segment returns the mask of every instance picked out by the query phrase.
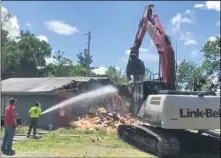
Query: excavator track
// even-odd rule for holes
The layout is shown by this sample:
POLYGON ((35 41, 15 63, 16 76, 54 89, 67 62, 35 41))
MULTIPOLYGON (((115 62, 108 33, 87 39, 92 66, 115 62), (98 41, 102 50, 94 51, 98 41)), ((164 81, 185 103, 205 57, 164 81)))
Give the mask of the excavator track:
POLYGON ((163 157, 171 158, 176 157, 185 157, 198 158, 202 157, 207 158, 216 158, 220 157, 220 141, 216 138, 209 136, 202 135, 182 130, 176 131, 178 130, 167 130, 160 128, 156 128, 151 126, 133 125, 124 125, 126 124, 118 126, 118 136, 121 140, 134 147, 140 150, 162 158, 163 157))
POLYGON ((161 131, 150 127, 149 128, 137 125, 120 125, 118 128, 118 137, 125 142, 139 149, 148 153, 162 157, 178 157, 180 152, 180 144, 177 138, 171 135, 162 133, 161 131))

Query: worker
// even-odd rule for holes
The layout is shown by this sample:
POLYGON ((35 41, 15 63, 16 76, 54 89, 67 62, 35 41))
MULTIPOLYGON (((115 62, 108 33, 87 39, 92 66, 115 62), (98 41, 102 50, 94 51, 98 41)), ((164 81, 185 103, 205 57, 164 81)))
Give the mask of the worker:
POLYGON ((41 110, 40 106, 39 108, 40 104, 41 103, 37 102, 36 101, 35 106, 31 107, 29 111, 30 119, 29 128, 28 132, 27 137, 30 137, 30 134, 33 128, 33 137, 36 138, 36 131, 37 125, 39 118, 41 115, 41 110))
POLYGON ((14 149, 13 151, 12 149, 12 145, 15 132, 17 125, 16 117, 17 115, 15 105, 14 105, 17 100, 11 97, 9 105, 6 106, 5 110, 5 114, 4 123, 5 131, 3 140, 1 148, 1 151, 7 155, 14 155, 15 153, 14 149))

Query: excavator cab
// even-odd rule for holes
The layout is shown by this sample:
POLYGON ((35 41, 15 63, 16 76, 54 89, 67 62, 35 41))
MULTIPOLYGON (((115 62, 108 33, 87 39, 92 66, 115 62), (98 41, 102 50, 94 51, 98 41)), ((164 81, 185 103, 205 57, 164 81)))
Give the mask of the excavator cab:
POLYGON ((165 84, 160 78, 158 79, 154 79, 154 74, 151 74, 151 80, 135 82, 133 83, 131 93, 131 103, 130 112, 134 115, 132 116, 137 116, 138 113, 142 105, 149 95, 154 94, 158 94, 161 90, 165 90, 165 84))

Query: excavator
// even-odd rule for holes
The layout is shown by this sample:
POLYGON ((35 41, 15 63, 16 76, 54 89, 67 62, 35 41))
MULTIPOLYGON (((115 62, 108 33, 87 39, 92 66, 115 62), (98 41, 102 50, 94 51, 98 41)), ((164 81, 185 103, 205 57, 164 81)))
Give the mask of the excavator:
POLYGON ((160 157, 184 157, 188 156, 195 157, 220 157, 220 134, 212 131, 215 129, 220 129, 220 118, 221 114, 220 107, 220 96, 216 96, 212 90, 201 91, 195 86, 195 91, 182 91, 176 90, 176 71, 175 52, 174 52, 170 37, 165 32, 157 14, 153 10, 154 5, 147 5, 137 31, 133 47, 130 49, 130 53, 126 71, 128 79, 132 81, 130 98, 131 96, 131 104, 130 111, 139 123, 133 124, 123 124, 118 126, 118 137, 124 142, 140 150, 154 155, 160 157), (145 70, 145 65, 139 58, 139 48, 147 31, 159 54, 159 73, 151 75, 152 80, 144 80, 145 70), (159 76, 157 78, 153 76, 159 76))

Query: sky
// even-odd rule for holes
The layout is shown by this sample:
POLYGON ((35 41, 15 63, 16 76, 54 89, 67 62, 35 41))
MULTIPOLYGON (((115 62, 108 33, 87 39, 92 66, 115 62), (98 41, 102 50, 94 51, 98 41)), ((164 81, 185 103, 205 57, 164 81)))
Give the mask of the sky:
MULTIPOLYGON (((214 1, 159 1, 149 2, 139 1, 122 1, 114 2, 108 1, 104 2, 98 1, 91 2, 85 1, 68 1, 64 2, 60 1, 32 1, 17 2, 3 1, 2 6, 3 16, 7 11, 13 15, 10 23, 6 24, 5 29, 9 30, 11 36, 18 34, 20 29, 29 30, 37 36, 40 40, 44 40, 49 43, 54 51, 59 50, 65 52, 64 56, 70 59, 77 64, 77 59, 76 54, 83 51, 87 46, 87 36, 84 34, 91 30, 91 43, 90 52, 93 57, 94 61, 92 65, 100 68, 94 70, 96 73, 103 74, 108 66, 114 65, 124 73, 128 59, 129 48, 133 46, 135 35, 137 31, 139 22, 141 19, 146 5, 150 4, 154 4, 154 12, 158 15, 163 26, 166 32, 170 37, 175 51, 177 46, 178 63, 184 59, 193 61, 199 65, 203 59, 203 54, 200 50, 207 40, 213 40, 215 36, 220 35, 220 1, 214 1)), ((158 72, 158 54, 156 49, 152 42, 147 32, 140 49, 140 57, 144 62, 146 67, 156 73, 158 72)), ((51 58, 46 60, 50 62, 51 58)))

